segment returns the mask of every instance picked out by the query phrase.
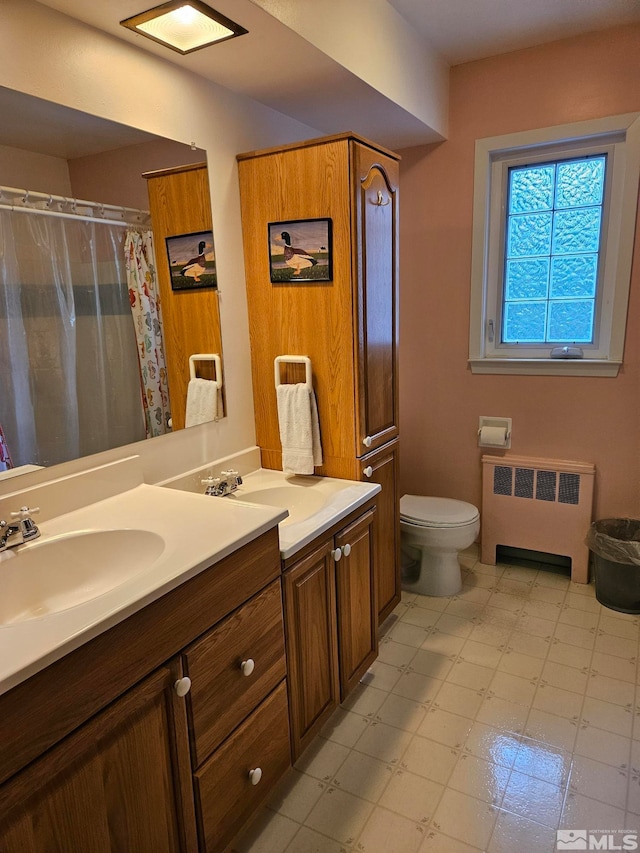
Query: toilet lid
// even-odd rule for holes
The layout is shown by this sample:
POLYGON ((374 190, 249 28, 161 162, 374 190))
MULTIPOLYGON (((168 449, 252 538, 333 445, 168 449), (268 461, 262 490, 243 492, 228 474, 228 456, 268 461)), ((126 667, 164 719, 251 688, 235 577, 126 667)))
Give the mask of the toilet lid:
POLYGON ((470 503, 452 499, 409 495, 404 495, 400 501, 400 515, 401 519, 418 526, 435 527, 443 528, 460 526, 476 521, 479 517, 479 510, 470 503))

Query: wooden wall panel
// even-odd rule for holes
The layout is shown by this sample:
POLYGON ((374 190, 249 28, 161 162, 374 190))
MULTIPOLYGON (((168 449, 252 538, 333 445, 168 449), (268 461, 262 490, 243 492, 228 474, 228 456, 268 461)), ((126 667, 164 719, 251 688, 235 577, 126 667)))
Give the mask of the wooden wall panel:
MULTIPOLYGON (((179 169, 170 169, 146 173, 157 265, 157 275, 160 291, 164 338, 172 416, 173 430, 184 428, 187 386, 189 381, 189 356, 195 353, 222 353, 218 292, 212 289, 172 291, 165 237, 213 229, 212 222, 207 164, 197 164, 179 169)), ((198 375, 204 378, 213 378, 213 367, 202 362, 198 367, 198 375)))
POLYGON ((262 462, 266 467, 282 468, 273 370, 274 357, 284 354, 305 354, 312 359, 325 465, 315 472, 340 476, 339 471, 354 454, 355 416, 355 395, 351 249, 348 138, 303 148, 290 148, 269 156, 256 156, 239 162, 251 346, 257 441, 262 450, 262 462), (333 281, 328 283, 270 284, 268 223, 280 221, 328 217, 333 220, 333 281))

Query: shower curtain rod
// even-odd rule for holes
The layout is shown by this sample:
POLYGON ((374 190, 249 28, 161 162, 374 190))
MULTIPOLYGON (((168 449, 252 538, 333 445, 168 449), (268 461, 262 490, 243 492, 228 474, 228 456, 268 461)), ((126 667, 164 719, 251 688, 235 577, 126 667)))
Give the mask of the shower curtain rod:
POLYGON ((151 217, 148 211, 50 194, 8 187, 0 187, 0 209, 6 209, 18 212, 26 212, 71 219, 80 218, 87 221, 138 227, 151 227, 151 217))

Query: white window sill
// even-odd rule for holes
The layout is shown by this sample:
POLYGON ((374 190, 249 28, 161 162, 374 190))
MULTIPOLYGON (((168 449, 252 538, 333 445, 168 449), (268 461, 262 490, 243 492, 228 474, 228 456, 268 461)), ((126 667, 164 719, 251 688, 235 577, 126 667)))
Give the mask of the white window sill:
POLYGON ((468 359, 472 374, 508 374, 531 375, 560 376, 581 376, 614 377, 618 375, 621 362, 605 360, 587 359, 521 359, 499 358, 483 358, 479 359, 468 359))

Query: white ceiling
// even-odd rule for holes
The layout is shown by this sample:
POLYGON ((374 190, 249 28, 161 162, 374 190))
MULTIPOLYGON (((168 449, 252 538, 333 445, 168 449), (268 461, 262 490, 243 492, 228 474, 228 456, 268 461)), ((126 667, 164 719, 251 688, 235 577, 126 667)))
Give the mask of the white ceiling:
POLYGON ((451 65, 457 64, 590 32, 640 21, 640 0, 387 0, 424 38, 451 65))
POLYGON ((22 149, 68 160, 157 139, 154 135, 129 127, 2 87, 0 87, 0 115, 11 116, 11 121, 2 122, 0 126, 0 145, 22 149))
MULTIPOLYGON (((257 0, 210 0, 211 5, 249 30, 247 35, 183 56, 119 26, 119 21, 151 7, 153 0, 39 0, 39 2, 235 91, 267 105, 327 134, 350 129, 396 149, 442 138, 415 115, 362 79, 261 7, 292 9, 299 0, 279 0, 276 4, 257 0)), ((450 65, 616 25, 640 20, 640 0, 387 0, 424 41, 425 51, 438 52, 450 65)), ((315 0, 314 5, 318 15, 330 0, 315 0)), ((65 121, 59 120, 59 133, 64 136, 65 121)), ((4 111, 0 91, 0 108, 4 115, 16 113, 4 111)), ((60 145, 69 147, 70 140, 61 138, 60 145)), ((14 122, 14 133, 19 133, 19 122, 14 122)), ((136 139, 126 140, 121 144, 131 144, 136 139)), ((92 135, 87 125, 87 138, 92 135)))

